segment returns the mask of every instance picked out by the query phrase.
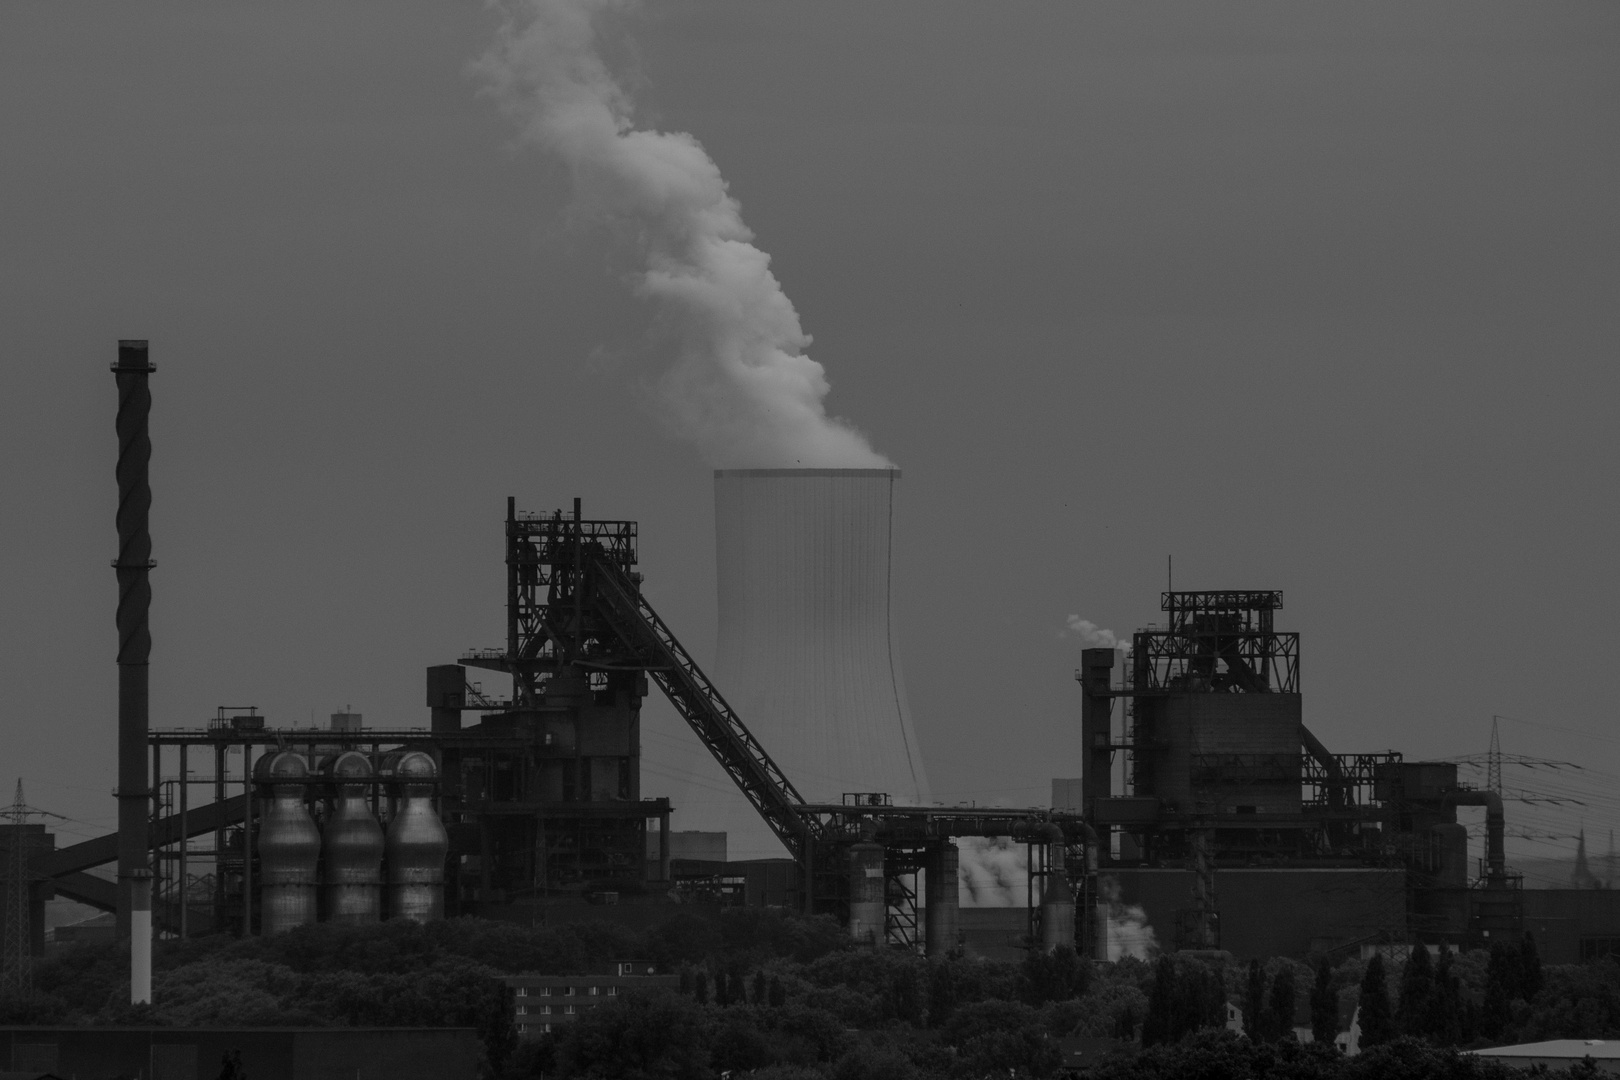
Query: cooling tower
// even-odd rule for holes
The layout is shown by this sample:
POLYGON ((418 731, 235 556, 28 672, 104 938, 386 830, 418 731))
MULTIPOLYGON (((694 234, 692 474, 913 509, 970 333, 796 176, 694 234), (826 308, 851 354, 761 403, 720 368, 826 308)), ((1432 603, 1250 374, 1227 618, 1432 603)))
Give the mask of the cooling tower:
MULTIPOLYGON (((892 617, 893 494, 899 471, 886 469, 718 470, 715 474, 719 628, 715 679, 721 692, 808 801, 837 803, 848 792, 887 792, 898 803, 926 802, 929 792, 894 647, 892 617)), ((733 858, 782 852, 740 796, 727 801, 723 820, 710 825, 727 829, 733 858)))

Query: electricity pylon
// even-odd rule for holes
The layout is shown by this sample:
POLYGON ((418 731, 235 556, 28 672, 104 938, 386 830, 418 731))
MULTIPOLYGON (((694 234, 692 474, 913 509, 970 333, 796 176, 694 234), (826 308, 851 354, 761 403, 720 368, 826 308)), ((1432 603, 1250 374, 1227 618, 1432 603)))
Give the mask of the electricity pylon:
POLYGON ((0 811, 0 818, 7 822, 9 849, 6 853, 3 932, 0 932, 0 990, 14 994, 24 994, 32 991, 32 930, 31 923, 32 875, 30 865, 31 838, 27 829, 28 817, 62 817, 27 806, 24 799, 23 784, 19 777, 13 804, 0 811))

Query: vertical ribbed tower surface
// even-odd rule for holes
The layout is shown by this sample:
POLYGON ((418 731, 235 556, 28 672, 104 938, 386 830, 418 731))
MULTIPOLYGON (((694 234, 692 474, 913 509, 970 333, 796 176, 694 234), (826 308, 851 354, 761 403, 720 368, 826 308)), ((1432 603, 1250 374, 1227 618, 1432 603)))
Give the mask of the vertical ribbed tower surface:
MULTIPOLYGON (((893 498, 898 469, 763 469, 715 471, 719 626, 715 679, 721 693, 809 802, 839 802, 845 792, 887 792, 898 803, 925 803, 929 791, 906 699, 892 625, 893 498)), ((724 815, 731 858, 781 853, 763 824, 739 796, 727 804, 724 815)))

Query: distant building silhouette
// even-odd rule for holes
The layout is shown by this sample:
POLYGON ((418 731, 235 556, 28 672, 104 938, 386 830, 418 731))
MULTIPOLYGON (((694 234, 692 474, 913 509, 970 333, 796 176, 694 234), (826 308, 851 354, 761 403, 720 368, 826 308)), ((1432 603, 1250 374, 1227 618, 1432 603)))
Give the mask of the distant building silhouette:
POLYGON ((1579 831, 1574 869, 1571 878, 1571 885, 1576 888, 1585 889, 1595 889, 1602 888, 1603 884, 1591 871, 1589 867, 1584 838, 1584 827, 1579 831))

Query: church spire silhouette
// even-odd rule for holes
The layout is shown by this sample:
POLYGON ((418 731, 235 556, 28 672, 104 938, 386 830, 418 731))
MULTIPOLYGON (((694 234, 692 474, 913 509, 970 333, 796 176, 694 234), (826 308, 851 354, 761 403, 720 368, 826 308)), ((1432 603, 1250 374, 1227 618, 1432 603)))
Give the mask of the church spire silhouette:
POLYGON ((1592 873, 1589 868, 1584 836, 1584 826, 1579 831, 1574 870, 1571 877, 1571 883, 1573 887, 1583 889, 1591 889, 1600 888, 1601 884, 1592 873))

